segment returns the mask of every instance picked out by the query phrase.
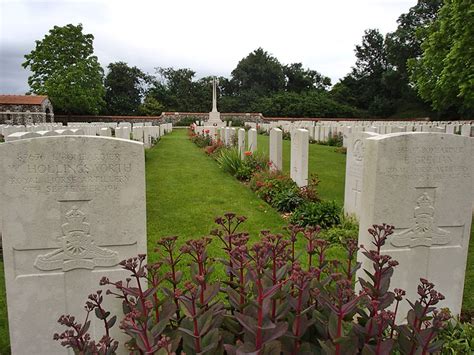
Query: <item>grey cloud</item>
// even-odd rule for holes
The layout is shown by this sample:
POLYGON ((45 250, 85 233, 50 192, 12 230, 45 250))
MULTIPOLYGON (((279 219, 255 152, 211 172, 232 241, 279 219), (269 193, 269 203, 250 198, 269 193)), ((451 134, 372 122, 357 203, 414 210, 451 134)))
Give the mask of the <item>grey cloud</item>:
POLYGON ((24 61, 24 57, 25 53, 28 53, 28 45, 17 45, 7 44, 3 43, 0 52, 0 93, 5 94, 25 94, 30 89, 27 83, 27 79, 29 75, 29 71, 23 68, 21 65, 24 61))

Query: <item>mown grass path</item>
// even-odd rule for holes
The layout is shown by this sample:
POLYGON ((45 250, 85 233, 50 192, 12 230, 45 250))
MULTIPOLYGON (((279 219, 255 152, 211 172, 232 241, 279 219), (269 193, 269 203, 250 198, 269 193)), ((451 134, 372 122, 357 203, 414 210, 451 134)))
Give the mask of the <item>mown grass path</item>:
MULTIPOLYGON (((215 228, 214 218, 226 212, 232 212, 249 217, 242 229, 250 233, 251 240, 256 240, 260 231, 267 228, 273 232, 281 232, 285 222, 276 211, 258 197, 246 186, 228 174, 222 171, 214 160, 207 156, 189 140, 184 129, 177 129, 170 135, 164 136, 156 147, 146 152, 147 214, 148 238, 148 249, 151 260, 156 259, 153 251, 157 238, 165 236, 178 235, 182 241, 208 235, 211 230, 215 228)), ((221 254, 220 243, 212 243, 210 254, 216 253, 221 254)))

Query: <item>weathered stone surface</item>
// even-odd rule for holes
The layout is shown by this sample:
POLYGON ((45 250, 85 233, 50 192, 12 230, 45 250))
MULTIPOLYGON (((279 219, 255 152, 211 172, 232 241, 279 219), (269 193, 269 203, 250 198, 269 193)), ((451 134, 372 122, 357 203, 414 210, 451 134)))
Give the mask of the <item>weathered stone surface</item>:
POLYGON ((363 184, 363 167, 365 139, 376 136, 379 134, 371 132, 358 132, 356 133, 352 133, 348 142, 346 160, 345 185, 344 206, 345 214, 353 214, 358 220, 360 217, 360 196, 363 184))
MULTIPOLYGON (((83 136, 56 136, 15 141, 0 145, 0 214, 2 218, 3 249, 11 346, 13 354, 65 354, 65 349, 52 339, 52 333, 64 330, 57 322, 60 315, 68 313, 75 315, 82 321, 84 314, 83 307, 89 294, 99 289, 99 280, 103 275, 113 279, 123 279, 128 275, 117 265, 121 260, 146 252, 146 222, 144 160, 143 144, 111 138, 83 136)), ((105 307, 114 314, 121 315, 121 301, 107 296, 105 307)), ((90 330, 93 336, 101 336, 103 331, 99 322, 94 320, 90 330)), ((123 337, 116 324, 112 336, 123 341, 123 337)))
MULTIPOLYGON (((388 239, 383 252, 390 255, 401 264, 396 267, 390 286, 394 288, 401 288, 407 291, 407 298, 413 301, 417 298, 417 287, 420 278, 424 278, 435 284, 438 291, 445 295, 446 299, 439 304, 440 307, 449 307, 454 314, 460 314, 461 307, 471 223, 473 194, 473 146, 470 138, 450 134, 432 133, 400 133, 366 139, 365 148, 359 243, 371 247, 371 239, 366 230, 374 224, 388 223, 395 226, 395 234, 388 239)), ((402 302, 400 315, 406 316, 408 302, 402 302)), ((363 268, 371 268, 365 257, 359 255, 363 268)), ((359 277, 366 277, 364 271, 359 271, 359 277)))
POLYGON ((253 152, 257 151, 258 148, 257 143, 257 130, 253 128, 251 128, 248 132, 248 147, 249 151, 253 152))
POLYGON ((292 135, 291 144, 291 159, 290 176, 296 183, 300 187, 306 186, 308 182, 308 169, 309 147, 309 132, 304 129, 295 129, 292 135))
POLYGON ((282 160, 282 131, 278 128, 271 128, 270 135, 269 159, 271 163, 270 169, 274 171, 282 171, 283 167, 282 160))
POLYGON ((244 157, 245 149, 246 147, 245 143, 245 138, 246 134, 245 129, 241 128, 238 131, 238 147, 242 160, 244 157))

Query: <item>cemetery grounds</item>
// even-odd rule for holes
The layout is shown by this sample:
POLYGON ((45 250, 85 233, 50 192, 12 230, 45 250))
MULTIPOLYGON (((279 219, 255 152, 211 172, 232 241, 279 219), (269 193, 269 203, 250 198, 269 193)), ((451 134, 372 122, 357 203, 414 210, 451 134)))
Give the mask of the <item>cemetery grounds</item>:
MULTIPOLYGON (((149 262, 157 261, 154 253, 155 243, 160 237, 178 235, 180 244, 189 239, 209 235, 210 230, 214 228, 214 218, 227 212, 231 212, 248 217, 242 229, 249 232, 252 240, 257 241, 261 229, 268 229, 274 232, 282 232, 286 223, 279 213, 255 195, 249 188, 221 170, 213 159, 209 158, 198 148, 187 139, 186 130, 177 129, 171 134, 163 137, 155 147, 146 151, 147 224, 149 262)), ((311 144, 309 155, 309 172, 317 174, 320 180, 318 191, 322 199, 334 200, 342 206, 344 190, 345 156, 330 146, 311 144)), ((471 228, 471 235, 464 290, 463 309, 467 313, 474 314, 474 224, 471 228)), ((9 342, 3 266, 3 262, 0 263, 0 354, 9 353, 9 342)), ((290 161, 290 141, 283 140, 283 170, 288 173, 290 161)), ((268 136, 258 135, 258 150, 268 153, 268 136)), ((212 256, 224 256, 216 240, 208 249, 212 256)), ((343 253, 337 245, 330 249, 329 256, 336 258, 343 253)), ((50 325, 53 330, 55 325, 50 325)))

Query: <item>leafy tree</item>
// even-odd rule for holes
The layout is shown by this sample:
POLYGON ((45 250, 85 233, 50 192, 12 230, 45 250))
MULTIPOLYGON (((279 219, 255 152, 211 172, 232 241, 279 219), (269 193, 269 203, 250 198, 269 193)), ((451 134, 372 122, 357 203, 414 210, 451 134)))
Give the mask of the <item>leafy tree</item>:
POLYGON ((207 112, 211 110, 212 99, 210 82, 212 78, 208 76, 197 81, 194 81, 195 73, 193 70, 186 68, 177 69, 171 68, 157 68, 157 72, 159 79, 155 80, 147 95, 153 97, 158 101, 163 104, 165 110, 174 111, 207 112))
POLYGON ((301 92, 315 89, 322 90, 328 89, 331 85, 331 81, 329 77, 324 76, 318 72, 314 70, 307 69, 303 69, 302 63, 295 63, 283 66, 283 71, 286 78, 286 91, 296 92, 300 93, 301 92))
POLYGON ((355 50, 357 59, 356 64, 351 73, 342 79, 332 90, 332 97, 342 103, 349 105, 355 105, 357 108, 368 111, 370 115, 386 117, 393 113, 395 109, 394 99, 390 94, 390 88, 387 83, 391 73, 387 60, 387 56, 384 37, 377 29, 370 29, 365 31, 361 44, 356 46, 355 50))
POLYGON ((125 62, 117 62, 108 64, 109 71, 105 79, 105 85, 106 93, 105 98, 108 114, 117 115, 133 115, 137 114, 144 93, 146 89, 146 85, 150 78, 137 67, 129 67, 125 62))
POLYGON ((41 41, 36 41, 36 48, 25 56, 25 62, 21 65, 25 68, 29 68, 32 73, 28 79, 32 93, 48 95, 58 113, 76 114, 98 114, 105 104, 104 99, 105 90, 103 84, 103 70, 98 62, 97 57, 93 55, 93 34, 82 34, 82 24, 76 25, 69 24, 62 27, 54 26, 41 41))
POLYGON ((157 100, 152 96, 147 96, 144 101, 139 107, 138 110, 140 115, 151 116, 156 116, 160 115, 163 111, 164 110, 164 106, 157 100))
POLYGON ((373 116, 389 116, 397 112, 397 116, 407 110, 416 114, 428 115, 432 112, 421 100, 410 83, 407 68, 407 59, 419 57, 422 53, 421 44, 426 35, 428 26, 436 19, 442 0, 419 0, 407 13, 400 15, 396 31, 387 34, 385 38, 375 29, 365 31, 361 45, 356 45, 356 65, 351 72, 332 88, 331 94, 334 99, 367 111, 373 116))
POLYGON ((235 86, 235 90, 237 94, 244 92, 252 92, 259 97, 285 89, 285 76, 283 71, 283 67, 278 60, 278 59, 272 56, 261 48, 258 48, 240 61, 234 70, 231 72, 232 80, 235 86))
POLYGON ((418 58, 422 53, 421 45, 427 34, 427 30, 437 17, 438 12, 442 5, 443 0, 418 0, 418 3, 410 9, 407 13, 400 15, 397 21, 398 25, 396 31, 387 34, 386 41, 388 61, 397 71, 408 85, 407 60, 411 58, 418 58))
POLYGON ((387 67, 387 59, 383 35, 376 29, 369 29, 364 32, 361 45, 356 45, 356 65, 353 71, 354 76, 358 78, 365 77, 370 77, 379 78, 386 69, 387 67))
POLYGON ((292 92, 281 92, 258 99, 254 104, 254 111, 261 112, 267 116, 308 117, 360 117, 363 113, 351 107, 333 100, 327 92, 313 90, 300 93, 292 92))
POLYGON ((431 103, 432 107, 438 111, 455 112, 462 116, 470 116, 474 114, 474 6, 471 0, 446 0, 440 11, 437 19, 428 30, 428 34, 422 45, 423 55, 418 59, 413 59, 408 62, 413 73, 411 77, 421 97, 431 103))

